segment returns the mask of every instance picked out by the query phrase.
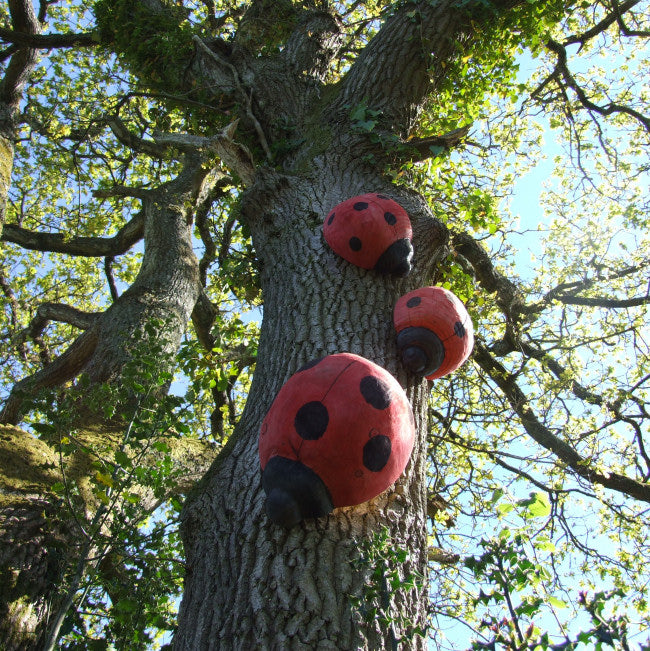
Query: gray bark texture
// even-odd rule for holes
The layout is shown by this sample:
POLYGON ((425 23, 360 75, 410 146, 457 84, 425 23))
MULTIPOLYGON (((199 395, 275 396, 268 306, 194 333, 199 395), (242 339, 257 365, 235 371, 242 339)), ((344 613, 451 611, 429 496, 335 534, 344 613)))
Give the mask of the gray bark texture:
POLYGON ((5 651, 19 651, 43 648, 45 625, 52 611, 56 609, 62 595, 60 587, 72 546, 80 533, 71 521, 65 521, 61 503, 48 491, 48 487, 61 478, 56 468, 56 454, 44 443, 17 428, 0 425, 0 647, 5 651))
MULTIPOLYGON (((116 381, 130 354, 126 342, 155 318, 166 324, 162 344, 168 353, 176 349, 194 309, 196 323, 201 322, 200 308, 211 309, 201 292, 199 266, 192 249, 192 216, 217 179, 207 171, 215 155, 242 185, 239 219, 249 228, 256 251, 264 301, 262 331, 253 383, 244 413, 227 445, 186 502, 182 525, 187 571, 174 648, 178 650, 288 649, 424 649, 426 640, 415 633, 426 621, 426 522, 427 382, 407 375, 398 362, 392 319, 393 306, 401 294, 432 282, 436 266, 447 251, 448 233, 419 195, 393 183, 383 171, 411 133, 428 95, 443 77, 445 65, 470 38, 472 18, 457 0, 403 3, 336 84, 323 85, 342 40, 339 20, 311 4, 252 1, 233 40, 195 38, 193 58, 178 66, 195 86, 215 93, 214 106, 231 106, 238 117, 218 138, 163 137, 156 143, 135 142, 114 123, 114 135, 131 147, 173 146, 187 155, 183 171, 175 180, 135 195, 142 199, 142 211, 118 239, 95 240, 95 246, 120 248, 120 241, 143 236, 145 252, 138 279, 106 311, 87 323, 86 329, 63 355, 39 372, 17 384, 0 417, 0 422, 18 423, 23 399, 43 387, 60 385, 85 370, 94 382, 116 381), (360 354, 390 371, 404 387, 413 409, 418 434, 410 462, 397 484, 366 504, 334 510, 332 515, 285 530, 269 522, 265 514, 257 446, 260 424, 282 384, 305 362, 339 351, 360 354), (354 267, 331 251, 322 237, 322 220, 337 203, 365 192, 385 193, 396 200, 409 212, 414 230, 415 266, 408 278, 396 279, 354 267), (409 552, 396 569, 402 579, 417 573, 425 579, 420 585, 390 588, 360 561, 360 551, 383 526, 389 531, 391 549, 409 552), (260 47, 256 31, 272 25, 278 7, 295 13, 295 28, 278 49, 260 47), (364 104, 379 116, 372 135, 357 129, 350 118, 354 108, 364 104), (364 603, 372 580, 380 593, 381 618, 364 614, 364 603)), ((82 238, 55 242, 46 236, 25 246, 85 254, 82 238)), ((137 8, 156 13, 166 11, 166 3, 140 0, 137 8)), ((27 243, 27 235, 13 224, 2 237, 27 243)), ((503 0, 491 4, 506 9, 516 1, 503 0)), ((31 539, 38 544, 39 526, 31 539)), ((209 339, 209 318, 203 337, 209 339)))
MULTIPOLYGON (((418 267, 406 280, 396 280, 352 266, 332 252, 322 238, 322 217, 339 201, 369 190, 394 194, 396 190, 352 162, 343 168, 326 158, 315 162, 313 178, 296 180, 273 173, 263 176, 244 202, 244 216, 252 228, 263 271, 264 319, 255 375, 245 412, 230 444, 200 486, 186 510, 184 528, 188 574, 175 649, 317 649, 390 648, 389 632, 376 621, 365 623, 352 607, 351 595, 361 596, 366 575, 354 565, 359 545, 382 526, 389 528, 394 547, 411 550, 402 572, 426 574, 426 487, 424 479, 426 450, 426 384, 406 376, 398 364, 391 312, 398 296, 418 286, 445 248, 445 232, 417 199, 409 194, 395 198, 408 209, 415 226, 418 267), (269 523, 264 511, 257 445, 260 424, 278 390, 293 372, 310 360, 338 352, 353 352, 372 360, 393 373, 405 387, 415 413, 418 436, 410 464, 397 485, 370 502, 356 507, 337 509, 330 517, 304 522, 288 531, 269 523)), ((418 589, 393 594, 389 609, 402 614, 416 626, 424 625, 426 598, 418 589)), ((402 648, 418 648, 424 643, 413 638, 402 648)), ((408 633, 400 629, 397 638, 408 633)))
MULTIPOLYGON (((407 560, 398 568, 401 578, 415 574, 426 577, 426 513, 427 383, 406 374, 398 362, 392 318, 393 305, 401 294, 432 282, 436 265, 446 253, 448 233, 418 195, 394 184, 382 174, 386 151, 351 125, 350 109, 364 101, 380 114, 377 133, 407 136, 435 79, 428 72, 436 56, 443 60, 453 55, 454 37, 462 34, 464 20, 449 3, 419 3, 417 22, 400 10, 384 26, 342 80, 334 97, 322 98, 318 83, 322 60, 294 34, 291 47, 270 62, 248 59, 235 49, 230 58, 233 68, 215 65, 212 80, 227 72, 251 86, 251 111, 266 137, 279 138, 279 116, 294 125, 292 136, 303 143, 285 156, 279 169, 259 166, 241 201, 241 218, 251 231, 259 262, 264 303, 262 329, 254 378, 246 408, 231 440, 186 504, 182 524, 187 571, 175 650, 222 649, 424 649, 427 642, 412 629, 426 626, 426 580, 414 588, 383 589, 380 616, 364 616, 364 600, 373 581, 368 568, 359 563, 360 551, 380 528, 388 528, 392 548, 408 550, 407 560), (376 498, 360 506, 337 509, 327 517, 285 529, 270 523, 265 513, 257 446, 260 424, 281 386, 299 367, 312 360, 338 351, 362 355, 390 371, 404 387, 414 411, 418 435, 409 465, 395 485, 376 498), (408 211, 414 228, 414 269, 406 279, 395 279, 353 266, 330 251, 322 235, 323 219, 338 202, 366 192, 387 193, 408 211)), ((320 17, 318 37, 329 48, 336 39, 336 24, 320 17)))
MULTIPOLYGON (((36 50, 28 47, 18 47, 12 55, 3 77, 0 81, 0 229, 4 223, 6 202, 13 165, 14 143, 16 132, 16 118, 23 89, 33 69, 37 59, 36 50)), ((13 30, 28 34, 38 34, 40 30, 40 24, 30 0, 9 0, 8 4, 13 30)))

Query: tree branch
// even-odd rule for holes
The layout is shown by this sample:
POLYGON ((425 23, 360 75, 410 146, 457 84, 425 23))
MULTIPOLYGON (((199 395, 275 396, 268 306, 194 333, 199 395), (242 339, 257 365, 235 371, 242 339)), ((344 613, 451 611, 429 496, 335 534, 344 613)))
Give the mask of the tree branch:
POLYGON ((114 256, 106 256, 104 259, 104 269, 108 284, 111 297, 114 302, 119 299, 119 294, 116 287, 112 269, 112 267, 114 260, 114 256))
POLYGON ((437 155, 442 151, 449 151, 457 146, 464 141, 472 125, 469 124, 442 135, 418 139, 410 139, 403 142, 407 154, 403 157, 412 160, 422 161, 437 155))
MULTIPOLYGON (((6 69, 4 77, 0 85, 0 103, 5 104, 13 111, 17 110, 23 88, 36 61, 36 53, 33 48, 23 47, 15 51, 6 69)), ((11 0, 9 6, 13 25, 18 31, 37 35, 41 27, 32 5, 31 1, 17 0, 11 0)))
POLYGON ((613 299, 601 296, 589 297, 583 297, 559 294, 554 297, 555 300, 567 305, 580 305, 594 307, 600 307, 614 309, 625 309, 645 305, 650 303, 650 296, 638 297, 626 299, 613 299))
MULTIPOLYGON (((391 129, 404 137, 408 135, 416 121, 424 98, 444 80, 447 74, 444 67, 458 52, 461 43, 474 30, 477 23, 494 18, 492 13, 481 16, 470 11, 474 5, 480 10, 479 3, 460 3, 455 0, 441 0, 437 2, 405 2, 386 21, 380 30, 359 55, 341 82, 341 91, 334 108, 341 109, 368 100, 370 108, 381 113, 385 128, 391 129)), ((518 5, 521 0, 499 0, 490 4, 495 11, 505 11, 518 5)))
POLYGON ((646 296, 627 299, 612 299, 603 297, 599 298, 595 297, 584 298, 576 296, 579 292, 588 290, 596 284, 609 282, 635 274, 649 266, 650 262, 646 261, 637 265, 633 265, 614 272, 606 276, 599 275, 595 278, 588 278, 583 280, 561 283, 547 292, 540 301, 522 308, 525 314, 532 314, 542 311, 545 306, 556 300, 565 304, 575 304, 619 308, 632 307, 645 304, 650 300, 650 294, 646 293, 646 296))
MULTIPOLYGON (((219 68, 228 70, 232 76, 234 86, 237 91, 239 96, 243 103, 244 112, 253 125, 258 137, 260 143, 268 160, 272 160, 272 155, 264 132, 259 121, 252 112, 252 94, 246 91, 242 84, 236 68, 229 62, 223 59, 215 52, 209 48, 199 36, 195 35, 193 40, 198 46, 200 50, 207 54, 212 61, 216 63, 219 68)), ((226 127, 225 131, 230 127, 226 127)))
POLYGON ((549 39, 546 44, 547 48, 554 52, 557 56, 557 60, 555 70, 553 74, 556 80, 561 76, 565 85, 573 90, 582 106, 590 110, 603 116, 608 116, 614 114, 623 114, 628 115, 638 121, 646 131, 650 132, 650 119, 634 109, 612 102, 604 106, 600 106, 589 99, 585 92, 575 79, 569 70, 567 60, 567 55, 565 47, 553 39, 549 39))
POLYGON ((76 237, 68 238, 65 234, 36 232, 18 226, 14 224, 5 224, 0 241, 13 243, 30 250, 53 252, 85 257, 101 257, 121 255, 125 253, 137 242, 142 239, 144 232, 144 215, 141 211, 119 230, 115 236, 107 238, 93 237, 76 237))
POLYGON ((99 313, 88 313, 66 304, 49 302, 39 305, 36 314, 25 329, 16 337, 23 340, 28 337, 34 339, 40 337, 50 321, 55 321, 69 324, 82 330, 86 330, 92 327, 95 323, 99 313))
POLYGON ((192 322, 199 341, 206 351, 211 351, 214 346, 215 340, 211 333, 217 313, 216 309, 205 292, 202 287, 193 309, 191 317, 192 322))
POLYGON ((35 49, 48 49, 74 47, 79 47, 96 46, 100 43, 97 37, 93 32, 85 33, 57 34, 40 34, 15 31, 0 27, 0 39, 6 42, 15 44, 19 46, 35 49))
MULTIPOLYGON (((582 47, 587 41, 604 32, 613 24, 617 22, 620 27, 625 27, 622 23, 622 15, 641 2, 641 0, 628 0, 621 5, 614 0, 613 3, 613 11, 591 28, 580 34, 573 35, 563 41, 563 46, 579 43, 582 47)), ((627 30, 621 29, 621 33, 631 36, 646 36, 650 33, 636 32, 638 33, 631 33, 627 30)))
POLYGON ((221 159, 225 166, 240 177, 245 184, 252 184, 255 173, 255 164, 251 153, 246 147, 233 139, 239 120, 235 120, 224 128, 218 135, 207 137, 176 133, 168 134, 159 133, 155 135, 156 142, 162 145, 174 147, 188 153, 194 153, 198 151, 213 152, 221 159))
POLYGON ((612 6, 613 6, 619 28, 622 34, 629 37, 636 36, 646 37, 650 36, 650 31, 646 30, 630 30, 626 25, 623 20, 623 14, 617 0, 612 0, 612 6))
POLYGON ((21 406, 25 398, 32 395, 40 389, 60 385, 73 378, 80 372, 91 357, 97 345, 99 337, 97 328, 91 328, 80 335, 66 351, 41 370, 23 379, 15 384, 0 415, 0 423, 11 424, 17 424, 21 416, 21 406))
POLYGON ((519 289, 515 283, 495 269, 492 259, 482 245, 466 232, 454 232, 451 239, 454 250, 468 261, 474 270, 477 279, 483 289, 489 293, 496 292, 496 302, 510 321, 517 322, 524 306, 522 295, 519 289))
POLYGON ((505 367, 495 360, 483 344, 477 340, 474 347, 473 359, 502 391, 527 432, 539 445, 555 454, 558 459, 569 467, 577 476, 628 496, 650 503, 650 484, 638 481, 615 472, 602 471, 595 468, 588 459, 584 458, 570 445, 553 434, 550 429, 540 422, 529 405, 526 396, 517 383, 514 376, 507 371, 505 367))
POLYGON ((167 149, 154 142, 137 136, 130 131, 119 117, 113 116, 106 121, 108 125, 115 136, 121 143, 132 150, 141 152, 156 158, 163 158, 168 154, 167 149))

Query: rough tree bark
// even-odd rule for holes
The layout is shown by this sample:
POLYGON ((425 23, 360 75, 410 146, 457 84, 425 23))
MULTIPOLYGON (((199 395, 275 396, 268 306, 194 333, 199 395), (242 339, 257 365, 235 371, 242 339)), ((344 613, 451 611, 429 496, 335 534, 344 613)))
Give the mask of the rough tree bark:
MULTIPOLYGON (((408 193, 395 198, 407 208, 416 228, 415 246, 419 256, 417 268, 407 280, 396 281, 353 267, 331 252, 321 237, 322 216, 340 200, 369 190, 396 193, 386 182, 350 158, 342 166, 326 156, 314 164, 312 179, 291 178, 271 173, 262 177, 244 202, 244 217, 250 226, 260 256, 265 313, 254 380, 245 411, 226 453, 222 454, 186 508, 184 530, 188 569, 179 630, 175 643, 177 649, 245 648, 382 648, 389 645, 388 632, 375 622, 366 624, 353 614, 350 595, 359 594, 365 577, 353 568, 359 542, 383 525, 388 526, 394 545, 412 551, 403 571, 424 573, 426 558, 426 489, 424 479, 426 444, 425 410, 427 385, 406 376, 397 362, 391 313, 397 296, 423 283, 445 248, 445 229, 427 213, 426 206, 408 193), (384 366, 403 383, 413 406, 419 433, 409 468, 396 487, 361 507, 341 509, 322 521, 306 522, 287 531, 270 524, 263 510, 257 442, 260 423, 282 383, 305 362, 335 352, 355 352, 384 366)), ((426 603, 422 589, 396 594, 390 608, 398 609, 415 627, 424 623, 426 603)))
POLYGON ((61 597, 58 592, 65 565, 66 550, 75 537, 72 533, 75 528, 72 519, 61 518, 60 501, 48 490, 59 478, 56 455, 51 448, 22 430, 9 426, 0 426, 0 637, 2 648, 11 651, 36 648, 38 641, 38 633, 61 597))
MULTIPOLYGON (((16 384, 0 416, 0 423, 19 422, 23 402, 40 388, 56 386, 71 380, 81 372, 86 373, 92 383, 110 382, 119 383, 120 373, 133 354, 140 354, 129 345, 129 340, 146 329, 154 318, 165 325, 157 329, 158 339, 150 338, 149 343, 168 355, 177 349, 199 295, 198 262, 192 250, 190 214, 220 178, 201 166, 201 157, 196 153, 188 159, 177 178, 153 190, 139 193, 144 207, 136 220, 145 243, 145 252, 140 271, 134 282, 107 310, 80 323, 88 327, 63 354, 40 371, 16 384)), ((0 442, 5 444, 6 452, 0 460, 3 498, 0 502, 0 579, 6 579, 0 611, 0 630, 7 650, 41 649, 48 633, 50 613, 55 613, 65 593, 59 584, 85 542, 84 532, 68 517, 59 497, 49 490, 56 480, 45 475, 31 485, 32 492, 14 491, 15 456, 22 458, 37 449, 53 468, 59 467, 59 457, 54 448, 26 433, 12 428, 3 428, 0 442)), ((107 424, 101 414, 82 406, 75 421, 82 431, 90 432, 87 445, 109 449, 121 424, 114 420, 107 424)), ((189 454, 187 449, 178 461, 206 468, 212 456, 209 449, 189 454)), ((41 243, 45 249, 54 242, 61 243, 59 236, 43 236, 41 243)), ((89 501, 81 507, 90 513, 98 504, 89 501)), ((95 243, 87 243, 86 255, 94 255, 95 243)), ((71 240, 67 243, 76 248, 80 244, 71 240)), ((88 473, 90 467, 87 463, 82 472, 88 473)), ((76 254, 85 253, 82 246, 76 254)), ((85 434, 77 434, 84 441, 85 434)))
MULTIPOLYGON (((391 648, 399 639, 404 648, 424 648, 424 638, 412 635, 412 627, 424 627, 426 612, 424 587, 395 590, 388 598, 385 615, 400 611, 407 623, 388 627, 378 619, 366 622, 352 606, 351 595, 363 596, 364 570, 354 569, 360 542, 385 525, 395 548, 410 551, 401 572, 426 574, 426 487, 424 473, 426 449, 426 383, 407 376, 397 361, 391 309, 402 293, 431 282, 436 264, 446 252, 447 232, 417 195, 392 185, 382 173, 385 151, 356 130, 349 120, 350 109, 364 102, 381 113, 377 132, 407 137, 420 109, 423 98, 436 82, 428 67, 452 56, 464 35, 468 17, 444 3, 418 4, 415 21, 405 8, 390 19, 343 79, 336 95, 327 104, 318 93, 318 72, 313 51, 305 47, 305 27, 295 33, 292 55, 301 65, 287 66, 283 56, 262 66, 235 49, 230 57, 249 85, 255 119, 267 136, 277 130, 277 116, 285 116, 305 142, 285 157, 282 172, 260 167, 242 199, 242 217, 252 234, 261 270, 264 313, 257 365, 246 408, 233 437, 186 505, 183 528, 188 570, 174 649, 323 648, 391 648), (332 352, 358 353, 388 369, 405 387, 416 417, 418 436, 410 464, 396 485, 371 502, 354 508, 338 509, 326 519, 303 523, 287 531, 269 523, 263 510, 257 442, 260 423, 282 383, 304 363, 332 352), (321 232, 323 216, 339 201, 369 191, 388 193, 407 209, 414 225, 415 269, 406 280, 394 280, 353 266, 338 258, 325 244, 321 232)), ((320 17, 324 29, 336 30, 336 25, 320 17)), ((222 63, 219 71, 233 70, 222 63)))
MULTIPOLYGON (((264 302, 264 316, 255 376, 244 413, 230 441, 187 502, 183 519, 187 573, 175 649, 324 648, 340 649, 392 647, 401 639, 403 648, 424 648, 424 639, 411 633, 426 622, 425 584, 384 595, 383 610, 400 612, 405 621, 388 628, 379 620, 367 621, 353 610, 351 596, 362 597, 366 573, 354 564, 360 542, 385 525, 393 546, 410 552, 401 574, 426 572, 426 382, 407 376, 397 361, 391 314, 400 294, 432 282, 436 265, 446 252, 448 234, 418 195, 393 185, 383 169, 400 158, 428 94, 444 77, 446 65, 471 38, 473 24, 491 16, 469 15, 466 4, 451 0, 406 3, 396 10, 336 86, 323 85, 341 39, 337 18, 308 4, 288 10, 295 26, 276 53, 257 57, 255 47, 281 6, 261 0, 252 2, 233 42, 194 40, 194 56, 176 67, 185 74, 180 82, 214 93, 215 106, 223 100, 239 114, 241 138, 255 144, 255 164, 247 148, 238 144, 234 126, 215 139, 192 137, 162 140, 187 152, 211 151, 242 181, 241 219, 249 228, 258 257, 264 302), (282 383, 306 361, 343 350, 361 355, 385 367, 403 384, 413 407, 418 435, 409 467, 395 486, 365 505, 337 510, 327 518, 301 524, 287 531, 269 524, 264 514, 257 446, 258 427, 282 383), (336 256, 325 244, 321 232, 322 219, 337 202, 370 190, 391 195, 408 210, 414 227, 415 267, 408 279, 396 280, 356 268, 336 256), (364 103, 380 117, 371 138, 351 122, 350 111, 364 103)), ((133 286, 92 322, 70 349, 49 367, 16 385, 1 419, 9 423, 18 421, 23 395, 66 381, 85 370, 94 381, 115 380, 124 361, 122 341, 154 316, 169 323, 164 335, 170 351, 176 346, 193 309, 200 309, 199 273, 192 249, 190 222, 205 187, 206 174, 195 156, 179 178, 156 191, 142 192, 143 213, 132 228, 144 230, 145 250, 141 271, 133 286)), ((133 5, 157 15, 166 10, 165 2, 132 0, 133 5)), ((26 238, 17 228, 6 228, 2 239, 26 238)), ((81 245, 79 241, 53 242, 51 237, 46 248, 81 245)), ((441 138, 442 146, 452 145, 465 131, 441 138)), ((504 11, 518 3, 513 0, 491 3, 504 11)), ((116 125, 113 133, 123 140, 130 140, 116 125)))
MULTIPOLYGON (((6 200, 13 166, 14 144, 16 133, 16 120, 23 89, 37 60, 37 50, 24 46, 15 46, 12 50, 10 60, 5 72, 4 78, 0 82, 0 229, 4 223, 6 200)), ((31 0, 9 0, 8 4, 12 22, 13 29, 17 32, 33 35, 39 33, 41 16, 36 16, 31 0)))

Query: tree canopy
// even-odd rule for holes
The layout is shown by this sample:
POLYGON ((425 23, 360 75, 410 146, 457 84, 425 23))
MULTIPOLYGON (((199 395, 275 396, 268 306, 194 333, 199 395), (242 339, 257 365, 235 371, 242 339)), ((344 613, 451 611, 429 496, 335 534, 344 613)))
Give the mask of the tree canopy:
MULTIPOLYGON (((214 543, 197 522, 225 472, 233 492, 259 516, 259 467, 233 470, 283 381, 308 360, 346 347, 388 367, 408 390, 422 439, 405 483, 367 509, 334 514, 333 523, 300 525, 306 548, 351 541, 350 581, 332 582, 370 649, 378 638, 391 648, 486 649, 647 648, 650 461, 648 446, 650 356, 647 317, 650 302, 648 48, 650 6, 643 0, 583 2, 452 0, 381 2, 182 0, 11 0, 0 8, 0 215, 1 219, 0 480, 0 629, 12 648, 149 648, 176 629, 177 603, 185 577, 185 619, 196 618, 198 550, 214 543), (321 224, 337 192, 372 182, 367 191, 392 190, 414 215, 416 279, 452 290, 470 311, 476 336, 472 359, 454 374, 429 384, 406 376, 395 359, 390 308, 411 285, 350 270, 322 245, 321 224), (427 512, 400 535, 391 495, 427 512), (543 169, 547 177, 539 195, 520 196, 524 180, 543 169)), ((241 566, 269 581, 282 602, 280 546, 291 544, 268 527, 257 542, 260 561, 241 566)), ((330 607, 306 571, 298 580, 309 613, 330 607)), ((178 648, 206 648, 208 636, 191 638, 181 618, 178 648)))

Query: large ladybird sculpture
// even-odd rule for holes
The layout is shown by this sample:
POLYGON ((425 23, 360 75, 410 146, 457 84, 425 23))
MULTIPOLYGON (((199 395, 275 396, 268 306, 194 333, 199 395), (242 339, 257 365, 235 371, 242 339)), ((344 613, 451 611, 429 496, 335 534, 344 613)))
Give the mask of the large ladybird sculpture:
POLYGON ((405 210, 395 201, 383 194, 370 193, 351 198, 335 206, 327 215, 324 222, 323 231, 326 241, 335 252, 348 261, 365 269, 374 269, 382 273, 405 277, 410 271, 413 254, 411 225, 409 217, 405 210))
POLYGON ((410 457, 415 437, 414 419, 408 400, 401 386, 387 371, 366 359, 350 353, 338 353, 312 362, 295 373, 281 388, 263 422, 259 439, 259 453, 262 471, 262 486, 266 494, 266 512, 271 521, 289 528, 304 519, 326 516, 333 508, 360 504, 383 492, 401 475, 410 457))
POLYGON ((452 292, 440 287, 424 287, 408 293, 398 299, 394 309, 394 323, 397 333, 397 346, 403 363, 409 370, 430 380, 442 377, 454 371, 464 363, 471 353, 474 343, 472 322, 463 304, 452 292))

